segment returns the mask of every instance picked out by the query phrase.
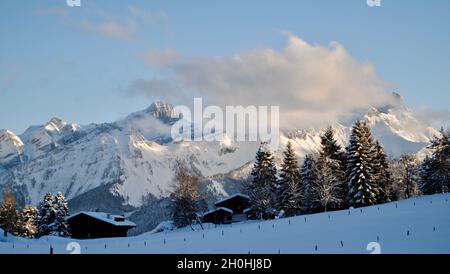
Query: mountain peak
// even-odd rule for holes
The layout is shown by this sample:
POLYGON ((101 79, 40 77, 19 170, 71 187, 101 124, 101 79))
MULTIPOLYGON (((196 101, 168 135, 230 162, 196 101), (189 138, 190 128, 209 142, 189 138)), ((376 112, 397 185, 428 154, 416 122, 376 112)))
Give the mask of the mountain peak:
POLYGON ((400 94, 396 92, 392 92, 392 94, 394 97, 395 98, 398 100, 399 100, 403 101, 404 99, 400 94))
POLYGON ((171 124, 178 120, 178 119, 175 115, 174 107, 172 104, 164 102, 165 101, 154 101, 144 112, 149 114, 166 124, 171 124))
POLYGON ((24 145, 20 138, 12 132, 6 129, 2 129, 1 131, 0 129, 0 164, 4 164, 13 160, 17 160, 18 158, 22 154, 24 145))
POLYGON ((370 107, 367 112, 366 115, 367 116, 369 117, 378 116, 380 113, 379 109, 378 109, 374 107, 370 107))
POLYGON ((146 110, 146 111, 154 115, 156 118, 167 117, 167 118, 172 117, 173 113, 173 109, 174 109, 173 105, 170 104, 163 101, 154 101, 146 110))
POLYGON ((66 127, 67 123, 63 120, 62 119, 57 117, 53 117, 45 126, 46 129, 50 131, 60 131, 66 127))
POLYGON ((20 141, 19 137, 14 133, 7 129, 0 129, 0 138, 6 138, 14 140, 16 140, 20 141))

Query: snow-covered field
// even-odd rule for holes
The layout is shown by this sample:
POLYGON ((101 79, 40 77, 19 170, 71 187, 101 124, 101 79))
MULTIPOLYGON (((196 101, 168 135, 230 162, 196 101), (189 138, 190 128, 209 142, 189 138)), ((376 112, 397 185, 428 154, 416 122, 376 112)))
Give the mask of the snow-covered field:
POLYGON ((55 254, 68 254, 68 244, 74 242, 75 252, 78 245, 81 253, 186 253, 194 254, 217 253, 282 253, 370 253, 368 246, 378 246, 371 242, 378 242, 381 253, 450 253, 450 194, 440 194, 431 196, 424 196, 377 206, 275 220, 267 221, 251 221, 237 224, 217 226, 206 224, 204 228, 193 231, 189 228, 125 238, 88 240, 82 241, 51 237, 45 237, 38 240, 19 239, 10 236, 6 239, 0 233, 0 253, 48 253, 52 245, 55 254))

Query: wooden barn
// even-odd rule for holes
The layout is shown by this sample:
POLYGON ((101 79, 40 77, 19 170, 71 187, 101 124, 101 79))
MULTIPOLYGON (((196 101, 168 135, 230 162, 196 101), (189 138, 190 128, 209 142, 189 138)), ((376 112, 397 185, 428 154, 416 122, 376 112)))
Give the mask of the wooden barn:
POLYGON ((67 220, 72 234, 72 238, 79 239, 109 238, 116 237, 127 237, 128 230, 136 226, 133 222, 126 220, 124 216, 117 215, 101 212, 79 212, 68 217, 67 220))
POLYGON ((203 216, 203 221, 212 223, 217 224, 226 224, 243 221, 247 220, 247 212, 249 212, 250 202, 250 198, 246 195, 238 193, 219 201, 215 203, 215 209, 205 213, 203 216))

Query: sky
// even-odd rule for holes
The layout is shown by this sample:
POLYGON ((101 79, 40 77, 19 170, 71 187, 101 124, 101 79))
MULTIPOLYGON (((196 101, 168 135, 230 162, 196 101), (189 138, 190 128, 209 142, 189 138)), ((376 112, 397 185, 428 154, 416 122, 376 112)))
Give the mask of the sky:
POLYGON ((374 104, 391 103, 390 91, 395 91, 403 96, 407 104, 419 117, 448 126, 450 118, 450 1, 444 0, 381 0, 381 7, 368 7, 366 0, 262 1, 252 0, 200 1, 81 0, 81 7, 69 7, 64 0, 6 0, 0 2, 0 125, 20 135, 29 125, 44 124, 55 116, 81 124, 111 122, 149 106, 155 100, 165 100, 176 104, 188 102, 195 96, 205 97, 206 102, 217 104, 278 104, 283 111, 287 121, 297 121, 299 116, 308 118, 301 121, 306 125, 317 120, 332 120, 345 113, 374 104))

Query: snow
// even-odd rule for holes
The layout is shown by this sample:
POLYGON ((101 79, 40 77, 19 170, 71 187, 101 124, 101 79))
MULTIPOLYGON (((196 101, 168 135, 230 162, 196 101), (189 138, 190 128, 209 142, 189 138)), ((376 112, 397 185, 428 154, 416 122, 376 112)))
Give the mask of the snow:
POLYGON ((0 164, 9 162, 10 161, 19 156, 23 153, 23 147, 24 145, 20 138, 17 136, 12 132, 8 130, 0 130, 0 164))
POLYGON ((246 254, 305 253, 351 253, 368 254, 367 246, 374 246, 373 242, 378 242, 381 248, 381 253, 450 253, 450 202, 450 194, 437 194, 439 195, 416 197, 406 200, 376 206, 265 221, 251 221, 217 226, 210 224, 204 224, 204 231, 197 226, 194 231, 189 227, 180 229, 125 238, 98 239, 92 240, 77 240, 53 237, 44 237, 40 239, 20 239, 9 236, 8 242, 0 241, 0 253, 48 253, 51 245, 56 253, 69 253, 66 248, 69 242, 77 242, 81 248, 81 253, 145 253, 164 254, 169 253, 184 254, 235 253, 246 254))
POLYGON ((5 242, 6 240, 6 238, 4 236, 4 232, 0 227, 0 242, 5 242))
POLYGON ((63 130, 66 127, 67 123, 63 120, 59 118, 55 117, 54 117, 45 125, 45 129, 48 131, 55 131, 59 132, 63 130))
POLYGON ((152 230, 141 235, 142 236, 150 235, 153 234, 161 232, 173 230, 176 228, 172 221, 164 221, 159 224, 152 230))
POLYGON ((230 196, 216 202, 215 205, 221 204, 222 203, 235 197, 240 197, 244 198, 248 200, 250 200, 250 197, 246 195, 239 193, 235 193, 237 194, 234 194, 230 196))
MULTIPOLYGON (((235 142, 226 135, 219 142, 183 142, 175 143, 170 140, 170 116, 173 116, 173 106, 158 102, 144 110, 133 113, 117 122, 82 126, 67 123, 59 118, 54 118, 44 125, 30 127, 19 137, 8 131, 0 131, 0 165, 7 163, 21 163, 0 170, 0 185, 11 184, 18 189, 26 189, 28 196, 25 201, 36 206, 46 193, 60 191, 66 194, 68 199, 72 199, 100 186, 113 185, 110 192, 124 200, 124 204, 138 207, 142 205, 143 198, 151 195, 157 198, 168 197, 172 188, 175 171, 179 165, 183 164, 203 178, 212 178, 227 175, 240 182, 249 176, 254 158, 259 146, 259 142, 235 142), (1 132, 8 132, 7 137, 2 141, 1 132), (11 161, 17 159, 21 161, 11 161)), ((397 109, 382 111, 371 109, 366 116, 374 132, 374 136, 380 139, 389 156, 398 156, 404 152, 413 153, 422 152, 429 138, 437 131, 420 124, 407 109, 397 109)), ((321 130, 311 128, 282 133, 280 139, 280 150, 275 152, 276 163, 280 163, 282 157, 281 152, 292 137, 293 148, 301 163, 306 154, 317 152, 320 147, 320 138, 321 130)), ((349 137, 352 120, 349 124, 333 124, 339 145, 345 146, 349 137)), ((219 196, 226 196, 223 187, 218 182, 213 184, 211 190, 219 196)))
POLYGON ((116 218, 126 218, 123 216, 115 215, 107 213, 101 212, 91 212, 81 211, 66 218, 70 219, 76 216, 83 214, 102 221, 105 222, 112 224, 116 226, 127 226, 132 227, 136 226, 136 224, 130 221, 125 219, 124 221, 116 221, 116 218))
POLYGON ((218 211, 225 211, 231 214, 233 214, 233 211, 230 209, 223 207, 219 207, 217 208, 204 213, 203 215, 207 215, 218 211))
POLYGON ((215 195, 215 196, 220 197, 224 197, 228 196, 228 194, 224 189, 223 185, 215 180, 213 180, 212 179, 211 184, 207 185, 207 190, 215 195))

